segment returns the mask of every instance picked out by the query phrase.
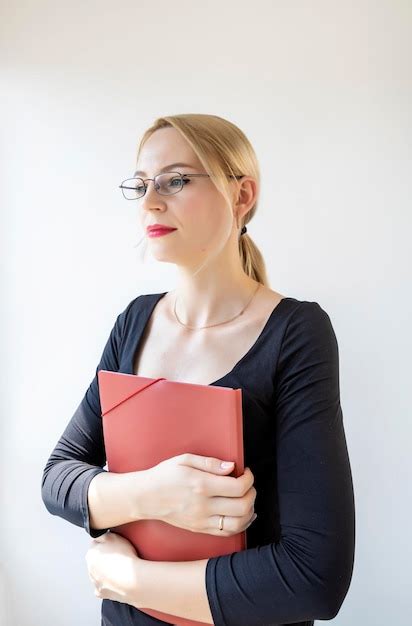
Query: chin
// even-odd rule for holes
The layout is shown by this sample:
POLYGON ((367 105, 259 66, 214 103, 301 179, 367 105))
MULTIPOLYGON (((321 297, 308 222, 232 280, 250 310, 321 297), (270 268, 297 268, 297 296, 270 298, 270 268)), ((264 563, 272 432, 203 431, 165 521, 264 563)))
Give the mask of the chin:
POLYGON ((156 254, 152 254, 153 259, 160 262, 163 262, 176 264, 176 259, 172 257, 169 255, 156 254))
POLYGON ((153 258, 158 261, 166 262, 171 263, 179 263, 179 257, 174 253, 172 249, 167 246, 157 245, 149 246, 150 253, 153 258))

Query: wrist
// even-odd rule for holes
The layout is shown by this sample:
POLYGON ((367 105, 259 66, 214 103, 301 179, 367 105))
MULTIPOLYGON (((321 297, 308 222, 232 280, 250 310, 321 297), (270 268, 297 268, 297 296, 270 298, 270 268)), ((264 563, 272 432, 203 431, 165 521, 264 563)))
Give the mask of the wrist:
POLYGON ((144 602, 144 583, 146 575, 146 569, 148 562, 140 558, 136 558, 133 563, 133 583, 131 588, 127 590, 127 603, 139 609, 143 607, 150 608, 144 602))
POLYGON ((132 507, 132 515, 133 521, 155 519, 153 510, 152 495, 153 482, 149 469, 129 473, 128 477, 129 483, 129 493, 131 493, 132 507))

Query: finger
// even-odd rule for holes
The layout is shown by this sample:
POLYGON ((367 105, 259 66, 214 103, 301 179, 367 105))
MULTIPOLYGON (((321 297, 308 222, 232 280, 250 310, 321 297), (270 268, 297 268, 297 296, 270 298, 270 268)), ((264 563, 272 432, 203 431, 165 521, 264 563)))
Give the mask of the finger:
POLYGON ((257 516, 254 512, 250 517, 245 520, 243 524, 240 524, 239 519, 241 518, 234 516, 224 516, 223 523, 223 528, 221 531, 219 527, 221 516, 219 515, 210 517, 209 520, 211 520, 211 524, 209 528, 212 531, 216 531, 215 534, 217 535, 221 533, 222 535, 225 533, 231 535, 242 532, 248 528, 255 520, 257 516))
POLYGON ((245 473, 238 477, 238 478, 230 476, 218 476, 210 474, 204 479, 207 494, 211 496, 219 496, 237 498, 241 497, 246 494, 254 483, 254 478, 252 473, 249 468, 245 468, 245 473))
POLYGON ((208 503, 207 502, 209 516, 216 515, 214 516, 227 515, 234 517, 240 517, 251 516, 254 511, 254 501, 244 498, 214 496, 213 498, 209 498, 208 503))
POLYGON ((180 464, 189 466, 202 471, 219 475, 224 475, 230 473, 234 470, 235 465, 232 460, 227 460, 209 456, 205 456, 189 453, 180 454, 180 464), (222 463, 229 463, 229 465, 222 465, 222 463))

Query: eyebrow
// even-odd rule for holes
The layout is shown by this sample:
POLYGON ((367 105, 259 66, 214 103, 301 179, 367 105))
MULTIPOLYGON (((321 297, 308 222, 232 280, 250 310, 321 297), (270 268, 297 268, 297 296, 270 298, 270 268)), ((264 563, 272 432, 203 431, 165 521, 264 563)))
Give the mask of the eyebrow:
MULTIPOLYGON (((178 163, 173 163, 163 167, 160 171, 159 173, 162 173, 167 171, 171 171, 170 168, 179 167, 188 167, 192 169, 196 169, 195 166, 188 164, 180 162, 176 162, 178 163)), ((133 175, 133 176, 137 176, 137 175, 141 176, 145 176, 146 172, 140 170, 136 170, 133 175)))

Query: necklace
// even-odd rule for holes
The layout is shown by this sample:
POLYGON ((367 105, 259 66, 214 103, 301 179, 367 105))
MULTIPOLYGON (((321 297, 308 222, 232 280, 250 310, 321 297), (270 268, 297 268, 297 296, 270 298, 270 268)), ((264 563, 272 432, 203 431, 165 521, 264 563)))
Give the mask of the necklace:
POLYGON ((179 323, 187 328, 192 330, 196 330, 224 324, 229 322, 238 317, 245 311, 254 297, 258 290, 261 285, 259 282, 254 292, 244 308, 238 314, 226 321, 215 324, 199 327, 193 327, 186 324, 180 321, 177 315, 176 311, 176 307, 177 295, 174 302, 174 314, 176 319, 179 323))

